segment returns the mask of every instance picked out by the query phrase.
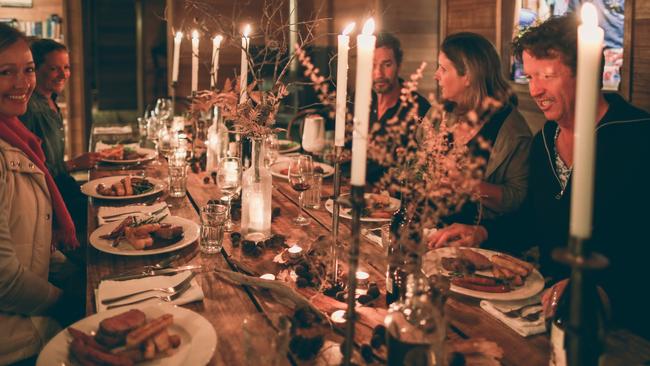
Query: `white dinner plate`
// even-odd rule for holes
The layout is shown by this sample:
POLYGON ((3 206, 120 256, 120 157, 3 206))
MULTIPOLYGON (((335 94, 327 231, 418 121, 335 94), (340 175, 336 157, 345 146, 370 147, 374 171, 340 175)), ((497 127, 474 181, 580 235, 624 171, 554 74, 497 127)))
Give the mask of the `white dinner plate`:
MULTIPOLYGON (((181 339, 181 344, 172 356, 158 359, 148 362, 138 363, 138 365, 158 365, 162 366, 191 365, 207 365, 216 349, 217 337, 215 329, 205 318, 193 311, 177 306, 164 303, 154 305, 144 304, 110 310, 92 315, 76 322, 71 327, 89 334, 96 332, 102 320, 134 308, 142 310, 150 320, 166 313, 173 315, 173 324, 168 328, 170 333, 179 335, 181 339)), ((72 362, 68 347, 73 339, 66 328, 48 342, 40 354, 36 362, 36 366, 63 365, 77 365, 76 361, 72 362)))
MULTIPOLYGON (((290 164, 290 160, 283 159, 271 165, 270 169, 273 176, 284 179, 288 179, 288 175, 281 172, 288 169, 290 164)), ((323 171, 323 176, 324 178, 332 176, 334 173, 334 167, 325 163, 315 162, 313 167, 319 166, 323 171)))
POLYGON ((192 221, 176 216, 167 216, 161 222, 182 226, 183 230, 183 237, 177 242, 164 247, 153 249, 145 249, 139 250, 132 247, 126 240, 122 240, 116 247, 111 246, 113 240, 103 239, 99 236, 107 235, 120 224, 122 220, 111 222, 97 228, 90 236, 89 240, 92 246, 101 251, 112 254, 130 256, 152 255, 174 251, 180 249, 189 245, 197 240, 199 236, 199 226, 192 221))
POLYGON ((136 159, 129 159, 121 160, 106 158, 101 158, 100 161, 102 162, 116 164, 132 164, 139 163, 154 159, 157 154, 156 150, 145 148, 137 147, 139 148, 133 149, 139 154, 143 156, 136 159))
POLYGON ((292 152, 299 151, 301 147, 300 143, 290 140, 283 139, 279 139, 278 141, 279 151, 280 154, 290 153, 292 152))
POLYGON ((108 187, 126 177, 124 174, 119 176, 111 176, 92 180, 82 185, 81 188, 82 193, 91 197, 109 200, 120 200, 135 199, 150 196, 161 192, 166 187, 162 180, 147 177, 146 179, 154 185, 153 189, 145 193, 137 195, 121 196, 108 196, 102 195, 97 192, 97 187, 99 184, 103 184, 108 187))
MULTIPOLYGON (((362 216, 361 219, 362 222, 390 222, 392 218, 378 218, 366 217, 362 216)), ((339 213, 339 217, 347 219, 351 219, 351 208, 347 208, 342 206, 341 205, 339 213)), ((390 197, 390 210, 395 211, 399 210, 400 204, 400 200, 390 197)), ((333 213, 333 199, 328 199, 325 204, 325 207, 328 212, 333 213)), ((363 196, 367 199, 371 194, 366 192, 363 196)), ((342 197, 349 195, 347 194, 342 194, 342 197)))
MULTIPOLYGON (((526 279, 523 286, 517 287, 512 291, 504 293, 492 293, 468 289, 453 285, 450 286, 451 291, 480 299, 505 301, 508 300, 519 300, 529 298, 539 293, 544 287, 544 281, 543 277, 539 271, 534 269, 526 279)), ((445 257, 457 257, 458 255, 456 248, 449 247, 445 247, 427 252, 423 258, 423 271, 428 276, 439 273, 446 275, 451 274, 443 268, 440 260, 445 257)), ((469 248, 489 258, 494 255, 503 253, 479 248, 469 248)), ((478 271, 475 273, 493 277, 492 271, 478 271)))

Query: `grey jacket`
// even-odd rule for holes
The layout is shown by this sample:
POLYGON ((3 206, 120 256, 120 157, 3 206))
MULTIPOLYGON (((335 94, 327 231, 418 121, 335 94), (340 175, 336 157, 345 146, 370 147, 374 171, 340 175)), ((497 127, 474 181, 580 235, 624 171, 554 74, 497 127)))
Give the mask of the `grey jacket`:
POLYGON ((46 309, 56 302, 60 295, 60 290, 48 282, 52 228, 52 210, 49 192, 43 172, 36 167, 23 152, 0 139, 0 324, 3 329, 0 333, 0 364, 9 364, 37 354, 44 345, 60 328, 54 319, 41 315, 46 309))

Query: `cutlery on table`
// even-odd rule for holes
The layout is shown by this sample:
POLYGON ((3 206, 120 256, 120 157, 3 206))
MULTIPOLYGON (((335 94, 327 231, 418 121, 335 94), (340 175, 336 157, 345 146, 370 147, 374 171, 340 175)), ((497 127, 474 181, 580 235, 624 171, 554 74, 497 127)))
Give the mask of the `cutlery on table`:
POLYGON ((140 268, 126 271, 118 274, 113 274, 102 277, 101 281, 113 279, 131 275, 145 275, 152 271, 169 268, 173 262, 180 258, 180 254, 175 254, 166 258, 155 264, 151 265, 144 266, 140 268))
POLYGON ((170 302, 174 301, 182 296, 185 292, 191 288, 191 285, 187 285, 185 288, 181 289, 174 293, 166 296, 152 296, 138 300, 126 303, 116 304, 111 305, 107 306, 107 310, 120 307, 131 305, 143 302, 153 299, 159 299, 165 302, 170 302))
POLYGON ((536 303, 532 304, 529 304, 517 309, 512 310, 501 313, 510 318, 520 318, 529 321, 534 321, 538 320, 541 314, 542 310, 541 303, 536 303), (535 307, 539 307, 539 309, 534 309, 533 311, 527 312, 526 310, 530 309, 535 307))
MULTIPOLYGON (((142 213, 144 212, 140 211, 128 211, 130 212, 118 213, 120 214, 107 215, 102 217, 105 221, 109 222, 111 218, 112 219, 116 219, 122 216, 138 213, 142 213)), ((162 207, 161 208, 149 213, 145 212, 144 213, 149 215, 155 215, 164 211, 168 206, 166 205, 162 207)), ((116 221, 118 220, 113 220, 116 221)))
POLYGON ((109 280, 116 281, 122 281, 142 278, 163 275, 172 275, 181 272, 189 270, 197 270, 202 271, 204 266, 198 265, 186 265, 188 266, 173 267, 158 269, 153 269, 134 273, 130 274, 125 274, 113 275, 109 280))
MULTIPOLYGON (((102 300, 102 304, 106 305, 115 303, 133 296, 141 294, 152 291, 164 292, 172 295, 178 292, 184 291, 187 288, 191 287, 191 280, 195 277, 195 273, 193 271, 188 277, 176 285, 174 286, 163 288, 153 288, 139 291, 128 294, 115 297, 109 298, 102 300)), ((145 301, 143 300, 139 300, 135 302, 145 301)), ((153 298, 149 297, 148 299, 153 298)), ((159 296, 152 296, 157 297, 159 296)))

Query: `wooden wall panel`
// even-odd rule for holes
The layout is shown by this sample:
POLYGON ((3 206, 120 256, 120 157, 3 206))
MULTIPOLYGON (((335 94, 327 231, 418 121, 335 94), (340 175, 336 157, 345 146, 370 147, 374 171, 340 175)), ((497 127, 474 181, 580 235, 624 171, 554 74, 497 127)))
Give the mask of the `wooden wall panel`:
POLYGON ((630 97, 632 103, 641 108, 650 111, 650 37, 647 36, 650 34, 650 1, 636 0, 634 3, 634 17, 632 35, 633 43, 632 52, 630 86, 630 97))
POLYGON ((15 18, 19 20, 36 21, 43 21, 53 14, 58 14, 59 16, 63 16, 63 0, 33 0, 33 4, 32 8, 20 8, 0 7, 0 18, 15 18))

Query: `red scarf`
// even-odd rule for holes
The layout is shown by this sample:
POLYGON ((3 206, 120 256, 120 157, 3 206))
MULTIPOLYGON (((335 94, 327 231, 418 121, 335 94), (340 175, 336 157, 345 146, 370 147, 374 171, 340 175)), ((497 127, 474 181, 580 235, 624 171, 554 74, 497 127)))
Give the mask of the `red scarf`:
POLYGON ((21 150, 44 174, 51 198, 51 203, 54 213, 54 224, 52 236, 53 240, 53 247, 58 244, 62 244, 69 248, 73 249, 79 247, 79 243, 76 237, 75 227, 61 195, 54 181, 45 164, 45 158, 40 139, 27 129, 19 119, 15 117, 10 118, 0 117, 0 138, 16 148, 21 150))

